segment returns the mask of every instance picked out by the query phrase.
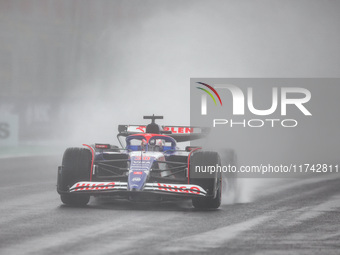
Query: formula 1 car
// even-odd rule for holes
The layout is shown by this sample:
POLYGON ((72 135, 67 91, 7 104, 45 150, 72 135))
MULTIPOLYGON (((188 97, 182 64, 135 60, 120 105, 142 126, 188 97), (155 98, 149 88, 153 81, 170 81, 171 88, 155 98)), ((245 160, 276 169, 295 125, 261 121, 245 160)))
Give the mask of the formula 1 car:
POLYGON ((183 142, 200 138, 208 132, 202 128, 177 126, 160 126, 155 123, 155 119, 163 119, 163 116, 156 116, 144 116, 144 119, 151 119, 151 123, 145 126, 141 125, 119 125, 117 137, 122 147, 106 144, 84 145, 84 148, 67 148, 63 156, 62 165, 58 167, 57 191, 60 195, 62 202, 67 205, 84 206, 89 202, 90 196, 113 196, 119 198, 123 198, 134 201, 163 201, 181 199, 191 199, 194 208, 209 209, 218 208, 221 203, 222 175, 216 172, 206 177, 198 176, 195 167, 220 166, 220 158, 217 152, 203 150, 199 147, 192 147, 188 146, 183 150, 178 149, 177 142, 183 142))

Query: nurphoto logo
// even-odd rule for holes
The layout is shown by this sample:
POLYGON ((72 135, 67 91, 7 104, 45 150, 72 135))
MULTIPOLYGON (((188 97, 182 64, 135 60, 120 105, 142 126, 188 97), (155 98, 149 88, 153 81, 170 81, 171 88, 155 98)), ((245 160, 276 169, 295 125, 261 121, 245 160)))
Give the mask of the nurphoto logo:
MULTIPOLYGON (((219 100, 220 106, 226 109, 232 107, 232 116, 244 116, 246 111, 257 116, 265 116, 267 117, 277 112, 282 116, 287 116, 287 106, 290 105, 297 108, 304 116, 312 116, 312 113, 306 108, 305 104, 311 100, 311 93, 308 89, 300 87, 271 87, 271 97, 264 99, 267 101, 271 101, 271 105, 266 109, 257 109, 254 105, 254 100, 253 91, 257 90, 252 87, 247 87, 245 93, 243 91, 240 87, 232 84, 217 84, 211 85, 201 82, 196 82, 199 84, 205 86, 205 88, 197 87, 199 89, 205 92, 201 96, 201 116, 209 115, 208 114, 207 94, 211 98, 216 106, 218 105, 216 98, 219 100), (223 105, 220 95, 231 95, 232 99, 230 103, 228 102, 223 105)), ((297 119, 277 119, 271 118, 244 119, 240 121, 236 121, 232 119, 218 118, 214 118, 212 127, 216 127, 218 125, 224 125, 228 124, 232 127, 236 125, 246 127, 263 127, 267 123, 273 127, 278 123, 280 123, 282 127, 296 127, 298 123, 297 119)), ((209 111, 215 111, 212 107, 209 111)))

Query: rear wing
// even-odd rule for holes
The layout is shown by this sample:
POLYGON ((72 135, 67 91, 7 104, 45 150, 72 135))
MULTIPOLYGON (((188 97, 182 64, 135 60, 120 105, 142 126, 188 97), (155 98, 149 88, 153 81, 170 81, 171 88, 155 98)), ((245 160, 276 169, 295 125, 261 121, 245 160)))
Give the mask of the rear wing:
MULTIPOLYGON (((178 142, 182 142, 194 140, 202 138, 208 135, 208 134, 210 130, 209 128, 198 127, 182 126, 160 126, 160 132, 161 134, 165 134, 173 138, 178 142)), ((119 133, 118 136, 128 136, 133 134, 144 133, 146 132, 146 129, 147 125, 119 125, 118 128, 119 133)))

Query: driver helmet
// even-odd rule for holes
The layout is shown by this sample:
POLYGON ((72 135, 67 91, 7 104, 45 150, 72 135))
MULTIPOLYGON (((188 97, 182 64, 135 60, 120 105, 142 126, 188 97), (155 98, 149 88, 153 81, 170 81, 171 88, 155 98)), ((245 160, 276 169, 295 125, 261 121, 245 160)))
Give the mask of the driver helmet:
POLYGON ((149 150, 152 151, 163 151, 163 141, 160 139, 151 139, 149 142, 149 150))
POLYGON ((156 141, 156 147, 157 145, 160 149, 161 148, 162 151, 164 143, 163 140, 159 139, 158 139, 156 141))

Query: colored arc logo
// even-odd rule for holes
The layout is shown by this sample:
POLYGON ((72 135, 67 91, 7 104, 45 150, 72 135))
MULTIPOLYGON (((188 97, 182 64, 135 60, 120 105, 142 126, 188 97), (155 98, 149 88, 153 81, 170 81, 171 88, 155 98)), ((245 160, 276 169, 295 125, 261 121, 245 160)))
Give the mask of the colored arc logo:
MULTIPOLYGON (((222 107, 222 102, 220 97, 216 90, 211 86, 207 84, 201 82, 197 82, 197 83, 207 87, 208 88, 213 92, 214 92, 214 93, 217 97, 218 98, 221 105, 222 107)), ((216 105, 217 105, 216 101, 214 97, 211 92, 210 92, 206 89, 200 87, 196 87, 199 89, 204 91, 208 94, 210 95, 210 96, 213 100, 215 104, 216 105)))

